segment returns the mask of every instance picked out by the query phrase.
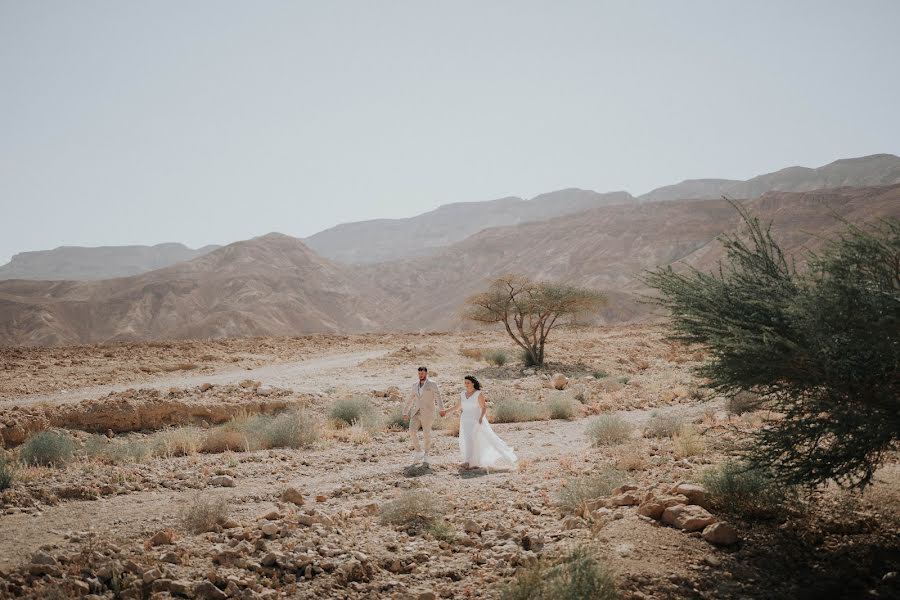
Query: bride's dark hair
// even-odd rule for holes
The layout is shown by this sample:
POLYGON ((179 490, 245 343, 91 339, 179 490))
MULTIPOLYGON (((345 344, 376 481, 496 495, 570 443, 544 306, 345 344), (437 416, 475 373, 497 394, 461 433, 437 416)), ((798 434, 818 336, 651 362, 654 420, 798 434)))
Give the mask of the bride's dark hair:
POLYGON ((475 377, 471 375, 468 375, 463 378, 466 380, 471 381, 476 391, 481 390, 481 385, 479 381, 475 377))

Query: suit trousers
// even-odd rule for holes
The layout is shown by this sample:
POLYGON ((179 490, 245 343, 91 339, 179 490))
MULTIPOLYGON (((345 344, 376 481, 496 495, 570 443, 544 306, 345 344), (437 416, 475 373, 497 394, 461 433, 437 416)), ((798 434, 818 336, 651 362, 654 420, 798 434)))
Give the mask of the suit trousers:
POLYGON ((431 431, 433 422, 433 418, 429 419, 422 419, 422 413, 418 412, 410 418, 409 425, 409 430, 411 438, 415 451, 420 453, 421 449, 417 433, 420 427, 423 433, 424 450, 425 454, 429 453, 431 442, 431 431))

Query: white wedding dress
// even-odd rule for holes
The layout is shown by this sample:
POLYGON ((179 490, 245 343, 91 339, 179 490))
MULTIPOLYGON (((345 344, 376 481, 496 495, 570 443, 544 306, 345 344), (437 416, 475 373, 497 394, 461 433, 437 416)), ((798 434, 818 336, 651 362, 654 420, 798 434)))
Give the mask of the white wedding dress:
POLYGON ((459 444, 463 462, 473 467, 491 468, 498 467, 514 467, 518 459, 512 448, 496 435, 485 417, 480 425, 478 422, 481 410, 478 401, 480 391, 474 392, 471 397, 466 397, 465 390, 461 394, 461 401, 462 409, 460 419, 459 444))

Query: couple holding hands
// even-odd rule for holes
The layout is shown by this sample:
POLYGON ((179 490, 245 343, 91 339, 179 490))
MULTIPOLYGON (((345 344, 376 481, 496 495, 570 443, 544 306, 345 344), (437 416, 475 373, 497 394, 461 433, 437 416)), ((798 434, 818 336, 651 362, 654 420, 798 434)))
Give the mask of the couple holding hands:
POLYGON ((440 416, 459 413, 460 422, 459 435, 459 446, 462 459, 462 470, 469 470, 481 468, 510 467, 516 465, 517 457, 511 448, 494 433, 487 419, 487 399, 481 388, 480 382, 473 376, 467 375, 464 379, 465 388, 460 394, 459 401, 451 408, 445 410, 437 384, 429 379, 427 366, 418 367, 418 381, 414 383, 403 413, 404 420, 408 421, 410 434, 414 449, 414 463, 428 464, 431 441, 431 430, 437 406, 440 416), (420 446, 417 431, 422 428, 424 451, 420 446))

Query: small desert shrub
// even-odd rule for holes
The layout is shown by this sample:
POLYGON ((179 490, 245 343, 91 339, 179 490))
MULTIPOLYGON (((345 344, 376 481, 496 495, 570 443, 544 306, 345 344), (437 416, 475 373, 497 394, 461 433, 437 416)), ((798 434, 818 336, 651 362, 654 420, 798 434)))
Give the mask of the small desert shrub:
POLYGON ((437 540, 452 543, 456 542, 459 538, 458 534, 448 522, 438 519, 430 523, 426 528, 426 532, 433 538, 437 540))
POLYGON ((86 441, 83 450, 85 456, 103 463, 115 465, 142 462, 150 454, 150 450, 146 444, 137 440, 130 440, 126 442, 112 441, 101 435, 92 435, 86 441))
POLYGON ((197 494, 181 512, 180 519, 184 528, 193 533, 203 533, 215 530, 227 521, 231 512, 227 499, 221 497, 217 498, 211 498, 197 494))
POLYGON ((575 415, 575 403, 568 395, 563 395, 552 398, 547 404, 549 412, 550 419, 560 419, 567 420, 572 419, 575 415))
POLYGON ((206 434, 203 440, 200 450, 205 453, 220 453, 228 451, 245 451, 249 449, 249 441, 245 433, 237 422, 233 421, 224 425, 210 429, 206 434))
POLYGON ((625 483, 625 477, 621 471, 607 466, 595 474, 570 478, 564 482, 559 492, 558 505, 563 512, 568 513, 578 512, 586 501, 610 495, 613 489, 625 483))
POLYGON ((162 431, 156 434, 153 446, 153 454, 157 456, 172 457, 193 455, 199 451, 201 444, 201 432, 197 427, 189 426, 185 426, 162 431))
MULTIPOLYGON (((388 430, 392 430, 399 431, 408 430, 409 426, 409 421, 404 419, 403 410, 401 407, 397 407, 385 418, 385 425, 388 430)), ((436 422, 432 425, 436 428, 438 428, 436 422)))
POLYGON ((630 379, 631 378, 627 377, 624 376, 619 378, 618 379, 617 381, 623 385, 627 385, 629 383, 630 379))
POLYGON ((631 436, 632 426, 622 418, 616 415, 600 415, 589 423, 586 429, 587 435, 591 442, 595 446, 608 446, 617 444, 625 441, 631 436))
POLYGON ((491 350, 488 350, 482 353, 482 357, 487 363, 497 367, 505 365, 508 361, 508 355, 504 350, 495 349, 491 350))
POLYGON ((493 422, 500 423, 509 423, 541 420, 545 420, 547 415, 543 407, 535 403, 519 400, 507 397, 495 401, 492 409, 493 415, 493 422))
POLYGON ((358 422, 368 424, 372 423, 377 417, 376 409, 367 397, 360 396, 353 397, 338 400, 333 404, 328 417, 337 422, 349 426, 354 422, 358 422))
POLYGON ((751 468, 744 464, 733 461, 728 461, 711 469, 704 474, 702 481, 708 492, 708 497, 712 505, 719 510, 749 518, 764 518, 774 516, 781 512, 787 503, 796 497, 795 489, 777 482, 771 474, 759 468, 751 468))
POLYGON ((355 445, 362 445, 370 443, 372 440, 372 433, 370 429, 358 422, 354 422, 347 430, 348 434, 348 441, 355 445))
POLYGON ((482 350, 475 348, 460 348, 459 353, 462 356, 474 360, 480 360, 482 357, 482 350))
POLYGON ((0 459, 0 491, 8 489, 12 484, 15 478, 16 472, 16 467, 14 463, 1 456, 0 459))
POLYGON ((642 446, 638 443, 632 443, 621 448, 616 457, 616 466, 620 469, 627 471, 640 471, 646 468, 647 464, 646 455, 642 446))
POLYGON ((319 423, 314 416, 302 410, 291 410, 279 414, 273 417, 266 417, 262 419, 261 424, 256 435, 257 443, 259 447, 267 449, 274 448, 306 448, 312 446, 319 437, 319 423))
POLYGON ((684 425, 672 436, 675 455, 680 458, 685 458, 702 454, 706 451, 705 443, 702 436, 693 425, 684 425))
POLYGON ((677 417, 673 415, 662 415, 654 412, 648 421, 644 431, 645 437, 662 438, 671 438, 682 428, 683 422, 677 417))
POLYGON ((600 563, 591 551, 583 547, 579 547, 557 564, 553 565, 543 562, 519 571, 514 579, 501 591, 501 600, 577 600, 581 599, 604 600, 614 600, 619 597, 614 579, 607 569, 600 563))
POLYGON ((69 433, 61 430, 46 430, 37 433, 30 437, 23 445, 19 453, 19 458, 24 464, 32 466, 63 466, 71 460, 74 454, 75 446, 69 433))
POLYGON ((382 509, 380 520, 383 524, 412 526, 417 528, 426 527, 435 521, 441 514, 441 503, 437 496, 425 490, 409 490, 403 492, 399 497, 386 503, 382 509))
POLYGON ((525 350, 521 350, 520 359, 524 367, 529 368, 539 366, 534 359, 531 353, 525 350))
POLYGON ((594 379, 600 379, 605 378, 609 376, 608 372, 602 369, 598 369, 593 372, 594 379))

